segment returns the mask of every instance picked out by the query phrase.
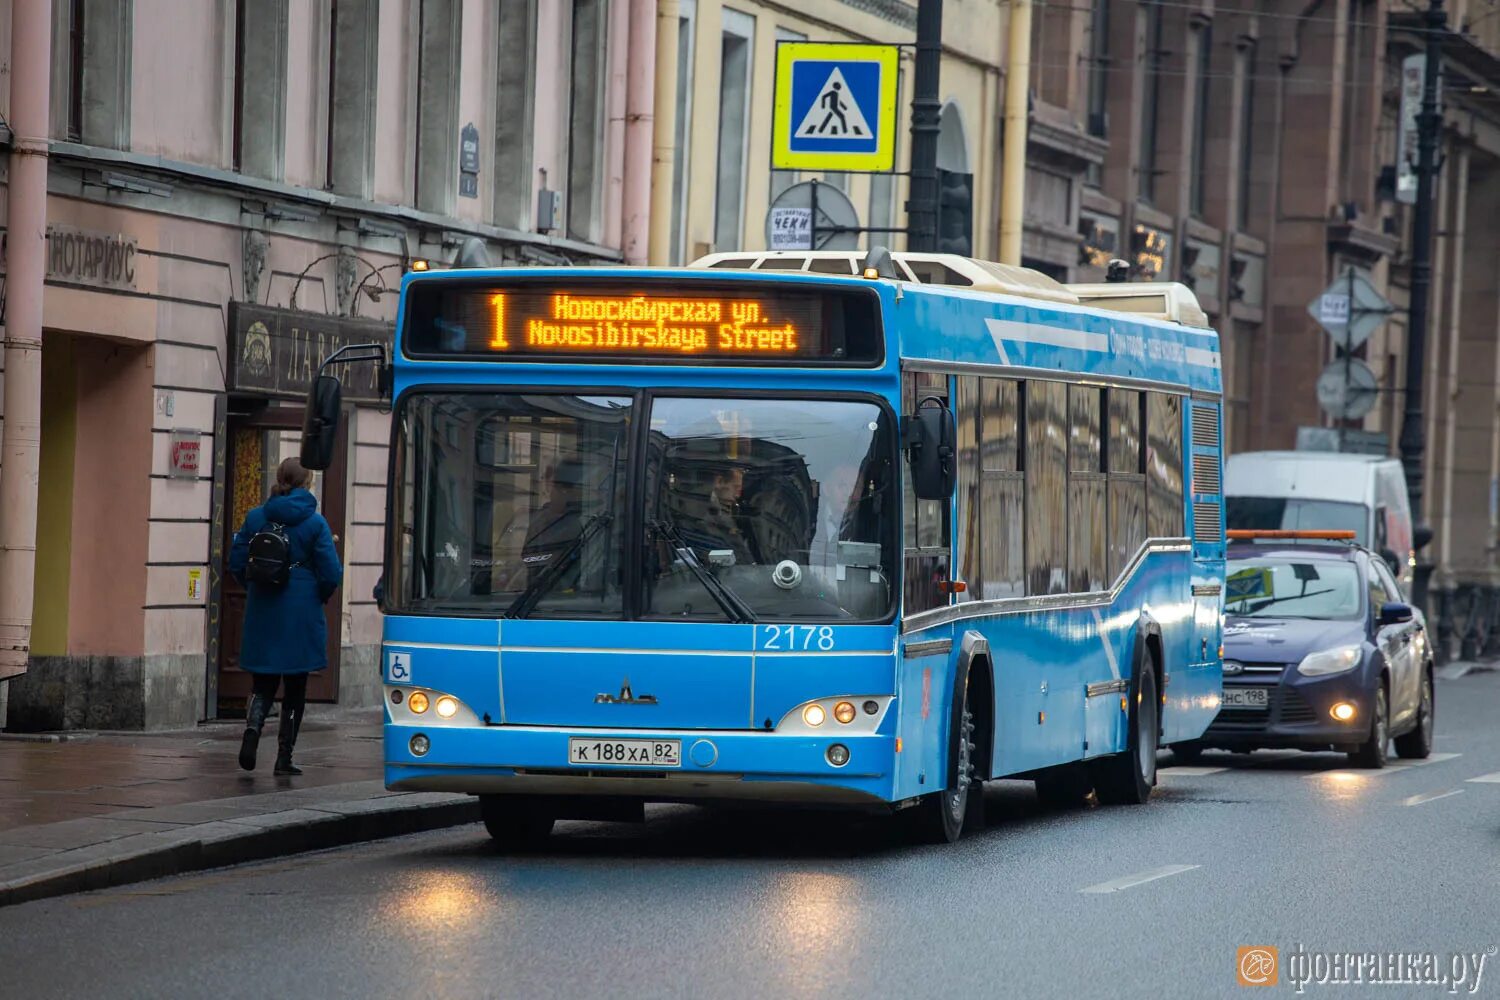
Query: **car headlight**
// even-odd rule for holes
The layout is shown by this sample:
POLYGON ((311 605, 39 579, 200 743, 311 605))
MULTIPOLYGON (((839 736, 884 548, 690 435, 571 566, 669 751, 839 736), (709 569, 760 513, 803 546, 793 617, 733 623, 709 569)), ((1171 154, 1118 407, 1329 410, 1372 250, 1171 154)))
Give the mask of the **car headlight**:
POLYGON ((1349 671, 1360 663, 1362 652, 1361 646, 1351 645, 1314 652, 1306 656, 1298 666, 1298 672, 1305 676, 1325 676, 1349 671))

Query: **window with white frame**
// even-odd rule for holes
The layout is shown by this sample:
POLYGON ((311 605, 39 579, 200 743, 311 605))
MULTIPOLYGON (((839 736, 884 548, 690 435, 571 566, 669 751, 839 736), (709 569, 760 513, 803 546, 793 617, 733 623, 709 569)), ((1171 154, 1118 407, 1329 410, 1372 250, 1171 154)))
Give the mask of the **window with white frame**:
POLYGON ((537 14, 537 0, 510 0, 498 6, 496 48, 497 52, 493 221, 496 225, 521 230, 529 229, 531 213, 537 14))
MULTIPOLYGON (((773 170, 771 172, 769 199, 772 203, 780 194, 800 181, 800 172, 795 170, 773 170)), ((777 27, 775 33, 776 42, 799 42, 807 40, 807 34, 783 27, 777 27)))
POLYGON ((752 61, 755 21, 752 16, 726 8, 722 14, 721 61, 721 81, 719 99, 719 136, 715 193, 714 247, 718 251, 738 249, 743 245, 743 222, 750 101, 752 90, 752 61))
POLYGON ((606 171, 604 142, 606 111, 608 5, 605 0, 573 0, 568 157, 568 194, 566 204, 567 236, 586 242, 598 242, 602 235, 603 177, 606 171))
POLYGON ((673 173, 670 254, 671 263, 679 265, 685 262, 686 204, 690 159, 689 135, 693 105, 696 16, 696 0, 680 0, 679 11, 677 59, 677 88, 675 99, 674 147, 676 151, 673 173))

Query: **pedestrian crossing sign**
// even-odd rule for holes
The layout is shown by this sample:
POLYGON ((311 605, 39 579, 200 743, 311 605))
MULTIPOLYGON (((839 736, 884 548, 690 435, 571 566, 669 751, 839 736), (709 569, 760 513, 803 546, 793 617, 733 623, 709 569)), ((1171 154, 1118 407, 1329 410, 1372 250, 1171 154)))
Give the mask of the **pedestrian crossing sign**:
POLYGON ((778 42, 777 67, 773 122, 772 165, 774 169, 885 172, 894 168, 899 50, 898 46, 840 43, 778 42))

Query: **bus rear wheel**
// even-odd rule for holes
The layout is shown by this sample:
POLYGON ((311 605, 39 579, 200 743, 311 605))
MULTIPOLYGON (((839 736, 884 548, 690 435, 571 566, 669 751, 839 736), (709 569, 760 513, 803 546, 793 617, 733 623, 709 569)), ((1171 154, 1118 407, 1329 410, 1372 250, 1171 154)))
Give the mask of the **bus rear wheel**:
POLYGON ((504 850, 518 852, 534 849, 543 844, 551 833, 555 819, 529 800, 515 796, 488 794, 479 796, 481 816, 487 831, 497 846, 504 850))
POLYGON ((1141 663, 1136 683, 1136 696, 1130 710, 1127 746, 1124 752, 1092 762, 1096 795, 1101 803, 1115 805, 1141 804, 1147 801, 1156 780, 1156 757, 1159 740, 1159 700, 1155 679, 1154 658, 1148 653, 1141 663))

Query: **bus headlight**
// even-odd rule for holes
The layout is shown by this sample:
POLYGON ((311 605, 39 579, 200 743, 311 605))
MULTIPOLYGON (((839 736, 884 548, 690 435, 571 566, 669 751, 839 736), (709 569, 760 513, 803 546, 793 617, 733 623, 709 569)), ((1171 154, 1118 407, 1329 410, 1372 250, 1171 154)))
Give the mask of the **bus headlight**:
POLYGON ((436 705, 436 711, 438 716, 445 719, 451 718, 458 712, 458 704, 457 700, 450 696, 445 695, 438 698, 436 705))
POLYGON ((419 715, 424 713, 428 710, 430 703, 429 698, 425 692, 419 691, 414 691, 407 697, 407 704, 408 710, 415 714, 419 715))
POLYGON ((841 701, 835 705, 833 714, 836 720, 841 724, 847 725, 853 721, 856 716, 856 710, 853 704, 847 701, 841 701))
POLYGON ((806 706, 803 712, 803 719, 806 724, 812 727, 818 727, 822 725, 826 718, 826 713, 822 706, 818 704, 811 704, 806 706))

